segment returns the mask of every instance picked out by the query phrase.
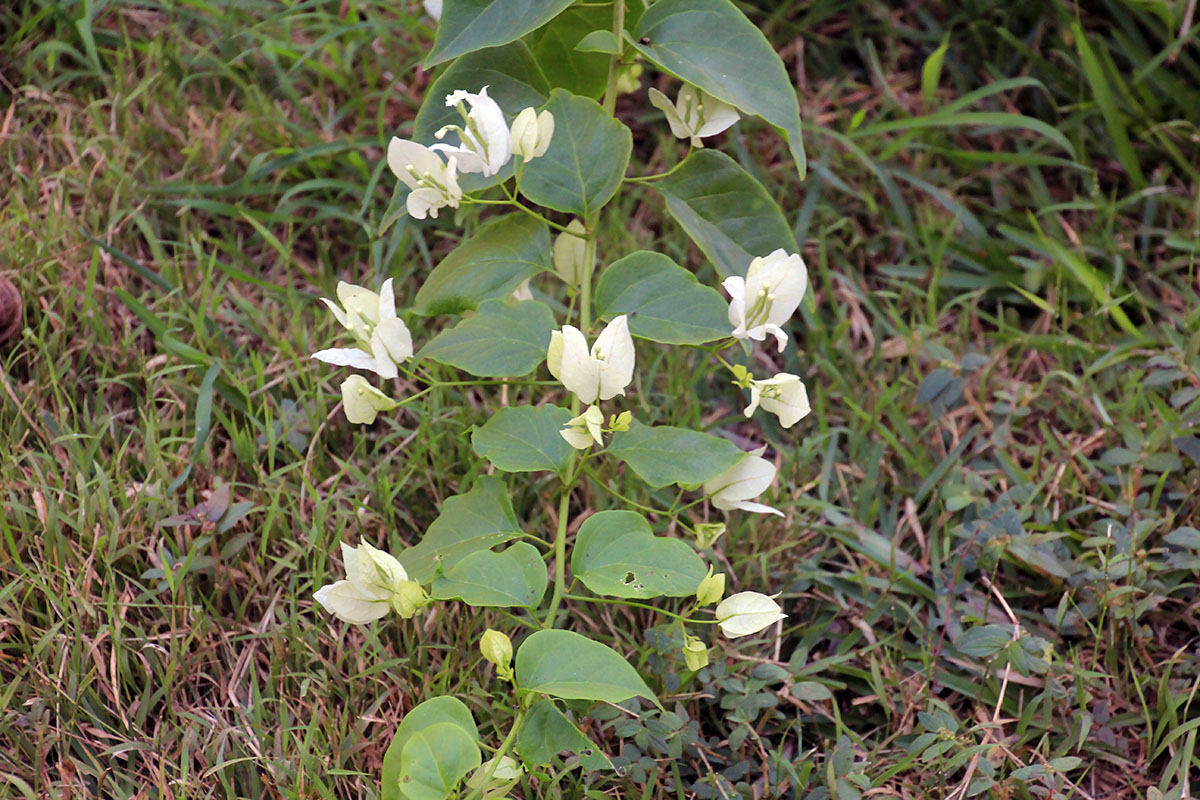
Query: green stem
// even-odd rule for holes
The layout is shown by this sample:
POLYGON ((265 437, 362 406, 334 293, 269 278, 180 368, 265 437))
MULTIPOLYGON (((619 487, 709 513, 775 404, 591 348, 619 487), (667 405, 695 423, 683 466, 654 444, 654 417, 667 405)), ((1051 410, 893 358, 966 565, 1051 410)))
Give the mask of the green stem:
POLYGON ((660 613, 682 622, 697 624, 715 624, 715 621, 701 620, 696 620, 686 616, 673 613, 654 606, 623 599, 614 599, 584 596, 569 594, 564 598, 577 601, 601 604, 613 604, 630 606, 660 613))
POLYGON ((518 711, 518 712, 508 733, 493 757, 492 765, 479 786, 468 795, 464 800, 478 800, 486 790, 488 785, 500 763, 500 759, 507 754, 512 747, 525 715, 524 709, 518 711))
MULTIPOLYGON (((548 629, 554 627, 555 617, 564 595, 566 555, 566 546, 565 541, 569 515, 569 504, 571 489, 571 482, 564 482, 559 502, 557 530, 554 545, 555 568, 553 592, 543 623, 543 629, 548 629)), ((568 472, 573 469, 575 456, 573 452, 568 472)), ((577 399, 572 405, 577 407, 577 399)))
POLYGON ((685 155, 684 159, 665 172, 643 176, 629 177, 622 179, 626 182, 635 183, 646 183, 656 181, 667 177, 674 173, 683 166, 687 158, 691 155, 692 149, 689 145, 688 151, 685 155))

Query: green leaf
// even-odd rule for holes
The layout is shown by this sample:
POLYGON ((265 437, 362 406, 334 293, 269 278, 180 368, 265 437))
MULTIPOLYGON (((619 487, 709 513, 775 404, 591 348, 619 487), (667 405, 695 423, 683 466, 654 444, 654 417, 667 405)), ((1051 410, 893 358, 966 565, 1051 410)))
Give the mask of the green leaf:
POLYGON ((656 697, 634 669, 620 654, 608 647, 572 631, 553 629, 536 631, 522 643, 517 651, 515 665, 517 681, 523 690, 542 693, 565 699, 591 700, 618 703, 636 696, 642 696, 662 708, 656 697))
POLYGON ((506 297, 526 279, 550 268, 550 232, 544 223, 525 214, 511 214, 499 218, 482 227, 476 234, 460 244, 435 267, 417 293, 413 310, 419 314, 428 315, 456 313, 475 308, 485 299, 506 297))
MULTIPOLYGON (((463 123, 457 109, 445 106, 445 97, 458 88, 475 92, 487 85, 489 94, 508 115, 514 115, 526 107, 539 107, 547 101, 551 86, 525 42, 516 41, 506 45, 473 52, 456 60, 443 71, 425 91, 424 100, 414 122, 413 140, 429 146, 435 142, 435 133, 445 125, 463 123)), ((486 177, 479 173, 458 175, 460 186, 466 191, 473 191, 494 185, 512 175, 515 165, 510 161, 497 176, 486 177)), ((400 190, 406 196, 407 190, 402 186, 400 190)))
POLYGON ((555 756, 562 752, 567 751, 578 756, 581 764, 586 770, 612 769, 612 764, 608 757, 559 710, 549 698, 541 698, 530 708, 517 735, 516 749, 529 771, 552 764, 555 756))
POLYGON ((790 694, 798 700, 807 701, 818 701, 832 699, 833 695, 829 688, 820 683, 813 681, 802 681, 796 683, 791 687, 790 694))
POLYGON ((641 17, 630 41, 644 56, 665 71, 738 108, 746 114, 759 116, 775 127, 785 136, 801 178, 806 174, 806 160, 802 142, 800 112, 796 93, 784 64, 762 32, 730 0, 657 0, 641 17))
POLYGON ((439 515, 431 525, 420 542, 398 556, 411 579, 423 584, 430 583, 435 577, 439 568, 446 569, 472 553, 490 548, 523 535, 511 505, 508 489, 499 477, 481 476, 469 492, 447 499, 439 515))
MULTIPOLYGON (((563 88, 576 94, 598 99, 606 89, 609 55, 603 52, 581 50, 578 45, 597 28, 612 24, 612 11, 610 7, 573 7, 562 13, 532 36, 530 42, 533 54, 540 65, 553 65, 548 74, 553 86, 563 88)), ((608 33, 609 38, 615 40, 611 32, 601 31, 608 33)))
POLYGON ((620 54, 622 50, 620 42, 611 31, 604 29, 592 31, 585 36, 575 45, 575 50, 582 52, 595 53, 603 53, 613 55, 620 54))
POLYGON ((540 27, 572 4, 572 0, 445 0, 433 47, 425 61, 425 69, 444 61, 481 49, 511 42, 540 27))
POLYGON ((573 574, 596 594, 625 598, 682 597, 694 594, 706 571, 704 563, 689 544, 681 540, 655 536, 648 522, 639 514, 631 511, 611 510, 592 515, 580 527, 573 549, 571 566, 573 574))
POLYGON ((671 175, 654 184, 667 200, 668 210, 716 267, 721 276, 739 275, 744 276, 753 258, 766 255, 781 248, 792 254, 799 251, 792 231, 778 206, 758 181, 727 156, 714 150, 704 149, 694 153, 671 175))
POLYGON ((482 763, 480 748, 474 739, 458 725, 450 722, 443 722, 426 727, 412 735, 401 750, 399 783, 401 796, 407 800, 444 800, 454 792, 463 778, 482 763))
POLYGON ((400 800, 401 753, 405 745, 417 732, 438 724, 450 724, 458 726, 473 740, 479 740, 478 732, 470 710, 462 701, 450 696, 439 696, 421 703, 405 714, 384 757, 382 771, 382 800, 400 800))
POLYGON ((472 433, 472 444, 476 453, 487 459, 498 469, 509 472, 551 471, 561 473, 565 470, 573 450, 560 434, 562 428, 573 416, 568 409, 551 405, 536 407, 524 405, 500 410, 483 426, 472 433))
POLYGON ((967 656, 978 658, 986 658, 994 655, 1009 644, 1012 640, 1013 630, 1011 626, 995 624, 986 624, 966 630, 954 640, 954 645, 957 650, 967 656))
POLYGON ((547 568, 538 550, 527 542, 517 542, 501 552, 477 551, 461 559, 433 580, 431 595, 438 599, 459 599, 471 606, 484 607, 514 607, 535 608, 540 603, 547 586, 547 568))
POLYGON ((525 167, 520 191, 534 203, 585 218, 612 199, 623 179, 632 149, 632 135, 627 127, 606 113, 594 100, 555 88, 545 108, 554 115, 555 129, 551 144, 544 155, 532 161, 525 167))
POLYGON ((480 304, 475 314, 465 318, 452 328, 442 331, 420 351, 420 355, 482 377, 524 376, 533 371, 545 359, 555 321, 552 311, 541 302, 491 299, 480 304))
POLYGON ((732 327, 728 321, 727 303, 716 290, 699 283, 693 274, 658 252, 639 251, 613 262, 603 273, 597 285, 594 300, 598 316, 610 318, 620 314, 629 314, 629 329, 633 335, 658 342, 672 344, 701 344, 730 336, 732 327))
POLYGON ((670 426, 647 426, 634 419, 629 430, 615 434, 607 452, 628 464, 643 481, 656 488, 673 483, 697 485, 717 476, 734 466, 746 454, 733 443, 719 437, 688 429, 670 426))

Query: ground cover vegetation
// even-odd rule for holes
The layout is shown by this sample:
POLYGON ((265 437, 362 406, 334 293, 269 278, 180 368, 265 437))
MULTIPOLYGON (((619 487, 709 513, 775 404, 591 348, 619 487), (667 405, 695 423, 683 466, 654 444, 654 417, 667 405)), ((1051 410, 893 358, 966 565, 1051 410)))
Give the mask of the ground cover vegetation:
MULTIPOLYGON (((1200 381, 1200 191, 1200 29, 1187 2, 812 3, 741 4, 779 52, 798 90, 808 164, 803 182, 785 140, 759 120, 744 119, 709 142, 754 175, 781 208, 808 264, 810 293, 789 328, 791 347, 752 350, 756 375, 802 375, 814 411, 786 430, 762 412, 750 421, 724 367, 686 349, 639 350, 633 417, 717 433, 746 449, 763 441, 778 473, 767 501, 785 516, 730 514, 726 534, 705 550, 736 591, 771 587, 788 616, 781 626, 734 641, 712 638, 709 665, 690 670, 671 619, 652 609, 576 602, 566 625, 625 654, 661 701, 599 705, 576 719, 614 768, 568 760, 549 775, 524 774, 511 792, 532 797, 1187 797, 1197 775, 1197 604, 1200 381)), ((344 574, 337 544, 369 541, 402 555, 452 498, 490 470, 461 431, 526 398, 522 387, 445 387, 363 429, 336 410, 343 373, 309 360, 342 329, 318 301, 344 279, 411 299, 438 262, 495 214, 475 206, 418 222, 396 208, 384 150, 393 134, 407 138, 436 73, 422 68, 437 30, 420 6, 391 2, 79 3, 18 0, 0 11, 0 197, 0 361, 0 676, 0 785, 13 797, 377 797, 387 749, 404 714, 432 696, 455 695, 474 712, 484 746, 498 748, 513 717, 511 697, 478 646, 486 628, 511 628, 505 613, 445 604, 367 628, 334 622, 312 595, 344 574)), ((721 279, 648 184, 619 191, 597 237, 599 269, 637 249, 661 252, 714 287, 721 279)), ((615 113, 635 133, 630 177, 670 170, 684 150, 645 92, 679 88, 647 63, 636 90, 616 98, 615 113)), ((547 483, 508 482, 526 529, 552 539, 562 511, 547 483)), ((624 483, 577 489, 572 514, 615 508, 624 483)), ((429 341, 448 321, 410 317, 414 340, 429 341)), ((670 507, 676 491, 635 489, 652 508, 670 507)))

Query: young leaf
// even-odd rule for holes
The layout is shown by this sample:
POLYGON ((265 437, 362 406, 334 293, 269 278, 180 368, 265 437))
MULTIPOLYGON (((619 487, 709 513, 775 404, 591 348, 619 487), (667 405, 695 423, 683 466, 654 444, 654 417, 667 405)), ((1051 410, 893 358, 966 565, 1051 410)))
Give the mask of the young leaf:
POLYGON ((671 175, 655 183, 655 188, 666 197, 668 210, 716 267, 721 276, 744 275, 752 259, 781 248, 790 253, 798 252, 796 241, 782 211, 758 181, 727 156, 714 150, 706 149, 694 153, 671 175))
MULTIPOLYGON (((414 122, 413 140, 429 146, 436 142, 435 133, 447 124, 461 125, 462 121, 457 108, 445 106, 445 97, 458 88, 475 92, 487 85, 489 95, 511 116, 526 107, 540 107, 548 99, 551 87, 529 48, 522 40, 505 45, 473 52, 456 60, 438 75, 425 92, 423 102, 414 122)), ((458 176, 460 186, 466 191, 473 191, 494 185, 497 180, 505 180, 513 174, 514 165, 510 161, 497 176, 486 177, 479 173, 465 173, 458 176)))
POLYGON ((573 549, 571 566, 573 574, 596 594, 626 598, 651 598, 661 596, 683 597, 693 594, 706 573, 704 564, 692 547, 682 540, 655 536, 644 517, 632 511, 610 510, 591 515, 581 526, 573 549))
POLYGON ((436 266, 417 293, 413 310, 422 315, 457 313, 476 308, 484 299, 506 297, 526 279, 550 268, 550 240, 548 228, 543 222, 523 214, 511 214, 499 218, 482 227, 476 234, 463 242, 436 266))
POLYGON ((550 405, 539 407, 525 405, 502 409, 483 426, 472 433, 471 441, 475 452, 488 460, 498 469, 508 472, 552 471, 561 473, 565 469, 573 450, 560 434, 560 430, 573 415, 568 409, 550 405))
POLYGON ((469 492, 448 499, 420 542, 398 556, 411 579, 423 584, 433 581, 439 567, 449 569, 458 561, 474 552, 485 550, 523 535, 512 508, 507 488, 499 477, 481 476, 469 492))
MULTIPOLYGON (((588 34, 612 22, 611 6, 576 7, 566 10, 532 36, 529 43, 537 62, 547 68, 553 86, 563 88, 575 94, 598 99, 606 88, 609 57, 607 53, 586 51, 577 47, 588 34)), ((610 39, 614 39, 612 32, 607 32, 610 39)))
POLYGON ((697 485, 717 476, 734 466, 746 454, 733 443, 719 437, 688 429, 669 426, 647 426, 633 420, 629 431, 615 433, 607 452, 629 465, 639 477, 651 486, 657 488, 673 483, 697 485))
POLYGON ((540 603, 547 586, 547 568, 536 547, 524 542, 517 542, 501 552, 477 551, 463 558, 448 568, 433 581, 431 593, 437 599, 459 599, 469 605, 479 607, 515 607, 534 608, 540 603))
POLYGON ((421 703, 405 714, 384 757, 382 769, 382 800, 400 800, 401 753, 405 745, 418 732, 437 724, 450 724, 458 726, 473 740, 478 740, 479 735, 470 710, 462 701, 450 696, 439 696, 421 703))
POLYGON ((581 764, 586 770, 611 769, 612 764, 608 757, 561 712, 549 698, 541 698, 530 708, 518 733, 516 747, 517 752, 530 770, 551 764, 555 756, 565 750, 578 756, 581 764))
POLYGON ((463 370, 473 375, 483 377, 519 377, 532 372, 545 359, 555 321, 552 311, 541 302, 491 299, 480 304, 475 314, 465 318, 452 328, 442 331, 420 351, 419 355, 463 370))
POLYGON ((700 284, 692 273, 676 264, 665 255, 646 251, 639 251, 613 262, 603 273, 597 285, 594 299, 598 316, 609 318, 621 314, 628 314, 630 332, 635 336, 667 344, 700 344, 729 336, 732 328, 728 320, 726 301, 714 289, 700 284))
POLYGON ((615 35, 610 30, 603 29, 592 31, 585 36, 575 45, 575 49, 581 52, 615 54, 621 54, 621 46, 615 35))
POLYGON ((460 781, 482 763, 480 748, 474 739, 458 725, 445 721, 422 729, 408 740, 401 751, 399 783, 404 800, 442 800, 453 795, 460 781))
POLYGON ((424 65, 426 69, 444 61, 485 48, 511 42, 540 27, 572 4, 572 0, 445 0, 434 43, 424 65))
POLYGON ((585 218, 603 206, 612 198, 623 179, 632 149, 632 134, 627 127, 604 112, 603 108, 593 100, 555 88, 545 108, 553 114, 555 125, 553 138, 546 153, 525 166, 520 191, 534 203, 585 218))
POLYGON ((798 100, 789 75, 776 51, 758 28, 730 0, 657 0, 641 17, 631 41, 644 56, 665 71, 738 108, 746 114, 759 116, 775 127, 785 136, 801 179, 805 176, 806 168, 798 100))
POLYGON ((567 699, 591 700, 618 703, 640 695, 662 708, 658 700, 636 671, 620 654, 606 646, 575 632, 557 629, 535 631, 520 646, 516 654, 515 666, 518 685, 525 690, 567 699))

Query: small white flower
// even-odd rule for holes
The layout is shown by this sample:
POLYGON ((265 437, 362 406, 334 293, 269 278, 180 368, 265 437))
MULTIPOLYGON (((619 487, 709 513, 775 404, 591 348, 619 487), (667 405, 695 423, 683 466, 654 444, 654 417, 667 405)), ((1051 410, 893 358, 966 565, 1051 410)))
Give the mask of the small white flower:
POLYGON ((573 219, 566 225, 566 231, 558 234, 553 245, 553 263, 555 271, 563 281, 571 287, 581 286, 587 271, 586 257, 587 243, 585 238, 586 228, 578 219, 573 219))
POLYGON ((692 146, 699 148, 704 146, 701 138, 718 134, 733 125, 739 118, 738 111, 732 106, 686 83, 680 90, 676 101, 673 105, 665 94, 653 88, 648 91, 651 104, 663 112, 670 126, 673 135, 682 139, 690 139, 692 146))
POLYGON ((781 608, 771 597, 755 592, 740 592, 725 599, 717 607, 715 613, 722 632, 729 638, 735 638, 756 633, 765 629, 776 622, 786 617, 781 608))
POLYGON ((357 549, 341 543, 341 548, 347 578, 321 587, 313 596, 328 611, 344 621, 354 624, 364 624, 381 618, 394 609, 403 613, 406 601, 412 598, 414 589, 423 595, 419 586, 409 580, 406 572, 397 559, 363 541, 357 549))
POLYGON ((751 401, 744 411, 745 417, 750 417, 759 405, 765 410, 778 416, 781 424, 784 428, 789 428, 810 413, 811 409, 806 388, 800 377, 787 373, 778 373, 768 380, 750 380, 751 401))
POLYGON ((522 157, 526 162, 545 154, 551 142, 555 126, 553 114, 546 109, 539 113, 532 107, 527 107, 520 112, 513 121, 510 131, 511 150, 513 155, 522 157))
POLYGON ((787 322, 799 306, 807 288, 807 268, 799 255, 786 253, 783 249, 778 249, 767 256, 753 259, 745 277, 731 276, 721 283, 731 298, 728 319, 735 327, 732 333, 735 338, 763 341, 768 333, 775 335, 780 353, 786 346, 788 338, 781 326, 787 322))
POLYGON ((598 406, 592 405, 585 412, 570 420, 566 424, 560 431, 560 435, 574 448, 578 450, 587 450, 594 442, 599 445, 603 445, 602 430, 604 415, 598 406))
POLYGON ((590 404, 624 393, 625 388, 632 381, 635 358, 635 350, 625 314, 613 319, 599 335, 589 352, 584 334, 572 325, 565 325, 561 331, 553 331, 547 355, 548 366, 553 376, 584 403, 590 404))
POLYGON ((439 209, 447 206, 457 208, 463 195, 457 180, 455 157, 450 157, 446 163, 431 149, 416 142, 393 137, 388 144, 387 163, 393 174, 411 190, 406 202, 407 211, 414 219, 423 219, 427 216, 437 218, 439 209))
POLYGON ((335 365, 355 367, 373 372, 386 379, 398 377, 397 365, 413 357, 413 348, 411 334, 402 320, 397 317, 392 278, 383 283, 379 295, 360 286, 339 282, 336 293, 345 310, 327 298, 321 298, 338 320, 359 342, 361 348, 337 348, 323 350, 313 354, 312 358, 335 365))
POLYGON ((354 424, 370 424, 374 422, 379 412, 391 410, 397 406, 397 402, 369 383, 360 375, 355 374, 346 379, 341 386, 343 401, 343 409, 348 421, 354 424))
POLYGON ((534 300, 531 288, 531 279, 525 279, 510 295, 513 300, 520 301, 534 300))
POLYGON ((477 95, 459 89, 446 96, 446 106, 457 108, 464 120, 465 128, 455 125, 446 125, 435 133, 436 138, 441 139, 449 132, 458 132, 460 145, 440 144, 432 145, 431 150, 443 152, 456 161, 458 169, 465 173, 481 173, 485 176, 495 175, 511 158, 510 131, 500 107, 488 94, 486 85, 477 95), (464 107, 469 104, 470 112, 464 107))
POLYGON ((732 468, 703 484, 703 491, 710 496, 714 507, 727 511, 739 509, 756 513, 769 513, 783 516, 782 512, 769 506, 750 501, 764 492, 773 483, 777 470, 773 463, 760 456, 767 449, 763 446, 746 454, 732 468))

